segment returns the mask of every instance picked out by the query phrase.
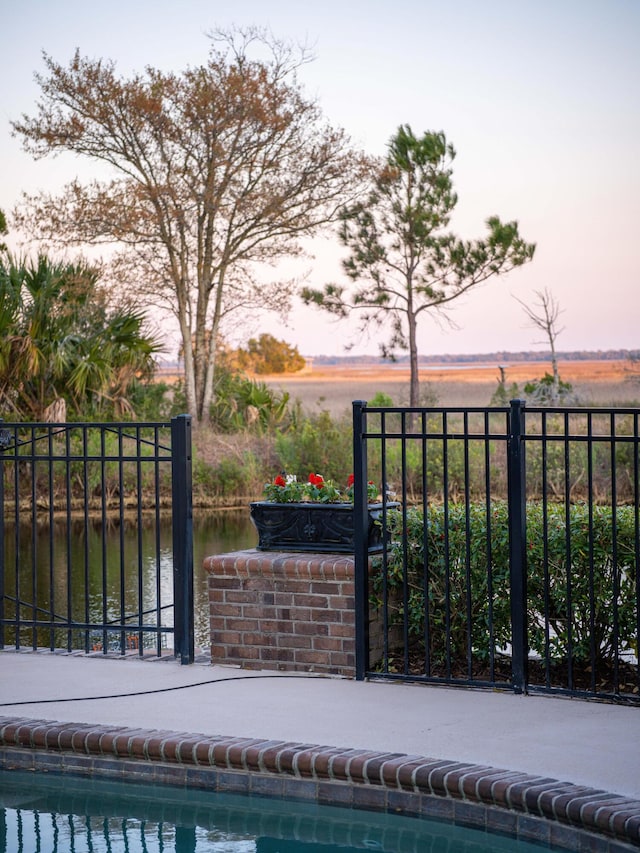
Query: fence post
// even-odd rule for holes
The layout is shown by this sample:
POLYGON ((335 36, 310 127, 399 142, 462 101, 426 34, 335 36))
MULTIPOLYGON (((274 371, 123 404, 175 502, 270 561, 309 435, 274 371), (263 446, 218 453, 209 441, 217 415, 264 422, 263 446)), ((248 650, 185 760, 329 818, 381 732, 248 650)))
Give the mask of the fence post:
POLYGON ((193 521, 192 498, 192 451, 191 430, 192 424, 190 415, 181 415, 171 419, 173 555, 174 619, 174 652, 176 656, 180 654, 182 664, 191 664, 194 660, 194 604, 193 581, 193 521))
POLYGON ((354 471, 354 579, 356 680, 363 681, 369 668, 369 622, 368 599, 368 566, 367 533, 368 529, 367 480, 367 451, 365 438, 366 424, 365 401, 353 401, 353 449, 354 471))
POLYGON ((528 685, 528 637, 527 614, 527 567, 526 544, 526 481, 524 427, 524 401, 516 399, 511 401, 508 431, 508 499, 510 578, 512 644, 512 678, 515 693, 525 693, 528 685))

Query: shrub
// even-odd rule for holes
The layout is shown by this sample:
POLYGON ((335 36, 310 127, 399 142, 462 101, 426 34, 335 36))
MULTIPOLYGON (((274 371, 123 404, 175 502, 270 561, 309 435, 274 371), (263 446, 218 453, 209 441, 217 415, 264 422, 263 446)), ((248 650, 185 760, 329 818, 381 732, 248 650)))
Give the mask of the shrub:
POLYGON ((326 479, 342 483, 353 467, 352 431, 350 422, 347 418, 335 422, 329 413, 325 411, 317 415, 304 419, 297 424, 295 429, 277 432, 275 440, 275 448, 278 460, 279 470, 304 476, 310 472, 321 472, 326 479))
POLYGON ((378 391, 367 403, 368 407, 390 408, 394 406, 394 403, 392 397, 384 392, 378 391))
MULTIPOLYGON (((493 502, 488 513, 484 503, 429 505, 426 520, 420 507, 389 513, 389 527, 394 536, 388 552, 386 584, 393 623, 402 625, 410 639, 424 642, 433 665, 466 660, 470 653, 478 660, 487 660, 492 650, 506 649, 511 637, 508 514, 506 502, 493 502)), ((572 504, 548 504, 545 519, 541 502, 527 505, 528 622, 530 652, 557 660, 567 660, 571 648, 573 661, 584 663, 608 661, 625 652, 637 653, 637 632, 635 518, 632 506, 609 507, 572 504)), ((385 584, 380 559, 374 577, 375 605, 382 605, 385 584)))
POLYGON ((250 428, 255 431, 262 432, 274 427, 282 421, 286 414, 289 401, 289 396, 287 392, 278 393, 263 382, 258 382, 227 371, 220 371, 216 377, 215 399, 210 409, 211 422, 214 427, 224 432, 236 432, 250 428))
POLYGON ((183 406, 179 411, 173 413, 172 389, 166 382, 142 382, 136 381, 132 383, 130 399, 136 418, 130 418, 140 421, 156 421, 168 419, 173 414, 179 414, 186 410, 183 406))
POLYGON ((554 383, 554 377, 546 371, 542 378, 525 383, 524 388, 524 392, 526 399, 535 405, 543 406, 558 405, 573 405, 576 401, 576 397, 574 393, 572 384, 559 379, 557 388, 554 383))
MULTIPOLYGON (((505 543, 501 541, 504 525, 496 518, 492 525, 492 547, 498 552, 488 572, 487 553, 487 525, 485 507, 479 504, 470 505, 468 517, 464 504, 432 505, 428 508, 426 523, 421 508, 413 507, 406 510, 406 527, 402 511, 390 511, 389 518, 393 539, 388 553, 387 584, 391 590, 406 589, 408 602, 406 629, 410 638, 424 641, 432 666, 441 666, 449 661, 462 663, 470 650, 478 659, 487 660, 493 648, 505 646, 510 639, 508 593, 508 543, 504 560, 505 543), (405 547, 403 529, 406 534, 406 573, 404 567, 405 547)), ((404 623, 404 606, 400 601, 395 608, 394 621, 404 623)), ((375 586, 378 597, 375 604, 381 604, 382 574, 377 575, 375 586)), ((501 505, 494 510, 501 515, 506 511, 501 505)))
POLYGON ((242 458, 224 457, 215 465, 208 465, 200 460, 194 460, 193 475, 194 489, 215 498, 236 499, 243 496, 252 497, 255 490, 255 482, 258 476, 256 472, 259 467, 256 459, 251 452, 245 452, 242 458))
POLYGON ((571 645, 574 660, 583 662, 611 660, 619 653, 637 651, 636 590, 637 555, 635 551, 635 514, 632 506, 617 507, 614 515, 612 506, 591 506, 582 503, 569 505, 568 517, 565 504, 548 504, 546 527, 541 503, 528 505, 527 526, 529 618, 530 647, 538 654, 546 655, 547 645, 552 659, 567 659, 571 645), (572 559, 567 560, 567 546, 572 559))

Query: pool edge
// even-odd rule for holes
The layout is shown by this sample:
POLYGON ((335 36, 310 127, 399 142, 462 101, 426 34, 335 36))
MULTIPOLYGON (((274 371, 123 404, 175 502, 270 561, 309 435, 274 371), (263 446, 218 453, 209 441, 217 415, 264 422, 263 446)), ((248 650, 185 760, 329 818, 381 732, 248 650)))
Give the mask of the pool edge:
POLYGON ((172 731, 60 722, 19 717, 0 717, 0 770, 45 770, 108 778, 121 778, 239 793, 253 793, 434 818, 498 832, 568 850, 609 853, 640 847, 640 801, 554 779, 486 766, 411 755, 270 740, 202 735, 172 731))

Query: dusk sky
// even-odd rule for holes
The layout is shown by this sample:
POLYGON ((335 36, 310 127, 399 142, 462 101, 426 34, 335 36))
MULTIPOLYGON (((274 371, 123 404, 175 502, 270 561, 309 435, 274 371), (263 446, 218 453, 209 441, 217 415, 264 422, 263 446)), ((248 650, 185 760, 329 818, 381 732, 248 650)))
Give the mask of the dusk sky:
MULTIPOLYGON (((640 0, 350 0, 327 0, 314 4, 280 0, 237 0, 233 2, 117 0, 101 4, 64 0, 0 0, 0 51, 4 68, 0 102, 0 207, 9 215, 22 191, 53 190, 88 170, 70 157, 34 162, 11 135, 10 120, 34 113, 39 90, 32 76, 43 69, 42 50, 64 65, 77 49, 93 58, 113 59, 122 75, 143 70, 146 65, 176 71, 205 62, 211 44, 205 33, 216 27, 253 24, 270 27, 274 35, 312 44, 316 59, 299 73, 306 92, 318 98, 328 121, 345 128, 355 144, 374 154, 382 154, 399 124, 409 123, 416 133, 441 129, 455 148, 454 181, 460 200, 451 228, 466 239, 484 235, 487 216, 518 220, 523 238, 538 244, 534 262, 504 278, 493 279, 452 308, 455 329, 426 318, 421 321, 420 350, 423 354, 481 352, 546 348, 515 297, 532 304, 535 290, 549 289, 563 309, 558 349, 640 348, 640 307, 638 254, 640 218, 640 0)), ((357 342, 348 323, 339 323, 297 303, 286 326, 273 317, 245 330, 251 336, 265 330, 297 346, 303 355, 342 354, 344 344, 355 340, 354 354, 378 352, 376 338, 357 342)), ((345 250, 331 237, 314 243, 315 258, 304 263, 311 286, 344 280, 339 266, 345 250)))

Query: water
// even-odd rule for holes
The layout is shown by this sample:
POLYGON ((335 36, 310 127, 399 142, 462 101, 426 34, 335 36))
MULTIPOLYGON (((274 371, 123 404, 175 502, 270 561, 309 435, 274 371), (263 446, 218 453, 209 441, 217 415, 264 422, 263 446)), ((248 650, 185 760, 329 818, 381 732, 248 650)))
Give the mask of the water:
POLYGON ((195 643, 196 647, 209 647, 210 641, 208 586, 208 576, 203 567, 203 562, 206 557, 255 547, 258 541, 257 532, 251 521, 248 506, 245 510, 198 512, 194 517, 194 621, 195 643))
POLYGON ((540 853, 540 846, 508 837, 437 821, 293 801, 82 778, 65 775, 11 772, 0 775, 0 850, 9 853, 31 853, 36 850, 51 853, 247 853, 349 853, 360 850, 405 853, 540 853))
MULTIPOLYGON (((6 563, 5 592, 10 596, 16 596, 16 558, 20 567, 18 585, 22 619, 44 618, 50 613, 56 613, 60 622, 65 622, 68 613, 75 622, 117 622, 124 613, 146 612, 145 622, 173 626, 173 610, 169 605, 173 599, 173 568, 171 518, 161 518, 158 528, 153 517, 146 518, 140 528, 134 514, 121 525, 109 521, 103 526, 98 519, 86 526, 81 522, 71 522, 71 536, 67 537, 67 525, 65 519, 58 519, 51 530, 45 524, 33 530, 27 524, 5 535, 5 559, 6 563), (138 560, 143 567, 138 579, 138 560)), ((207 576, 202 563, 207 556, 255 547, 257 536, 248 508, 235 510, 197 511, 194 515, 194 603, 195 645, 200 648, 209 646, 209 616, 207 576)), ((47 647, 53 641, 46 629, 38 629, 38 645, 47 647)), ((53 643, 57 648, 66 646, 66 634, 54 631, 53 643)), ((31 630, 23 629, 21 643, 28 646, 32 643, 31 630)), ((95 648, 101 647, 101 631, 91 641, 95 648)), ((117 644, 120 635, 113 634, 113 642, 117 644)), ((79 631, 77 641, 83 640, 79 631)))

